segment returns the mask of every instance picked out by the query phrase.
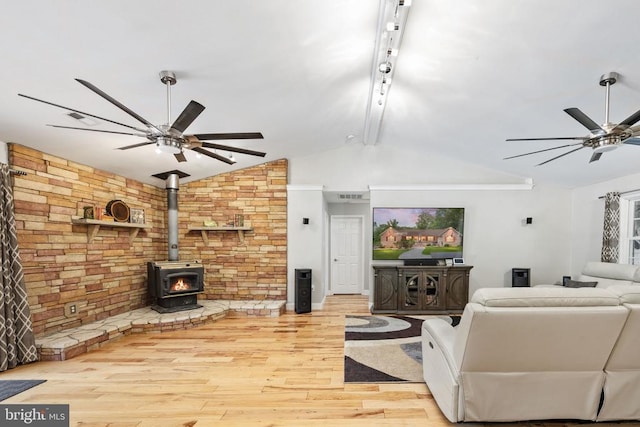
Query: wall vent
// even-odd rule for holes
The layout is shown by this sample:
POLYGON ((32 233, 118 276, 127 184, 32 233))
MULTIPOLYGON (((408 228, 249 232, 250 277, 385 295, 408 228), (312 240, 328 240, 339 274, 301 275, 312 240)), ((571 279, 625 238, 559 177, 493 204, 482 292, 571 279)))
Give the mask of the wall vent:
POLYGON ((361 198, 362 200, 362 194, 339 194, 339 199, 360 200, 361 198))

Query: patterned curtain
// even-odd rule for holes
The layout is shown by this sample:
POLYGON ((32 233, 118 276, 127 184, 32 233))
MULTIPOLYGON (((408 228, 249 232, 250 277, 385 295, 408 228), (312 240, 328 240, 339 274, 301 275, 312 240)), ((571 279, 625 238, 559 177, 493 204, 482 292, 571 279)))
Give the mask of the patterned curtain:
POLYGON ((2 272, 0 284, 0 372, 23 364, 38 360, 26 291, 18 247, 14 213, 13 191, 11 185, 10 169, 6 164, 0 164, 0 237, 2 272))
POLYGON ((601 262, 617 263, 619 256, 620 220, 620 193, 616 192, 608 192, 605 197, 605 208, 604 217, 603 238, 601 256, 601 262))

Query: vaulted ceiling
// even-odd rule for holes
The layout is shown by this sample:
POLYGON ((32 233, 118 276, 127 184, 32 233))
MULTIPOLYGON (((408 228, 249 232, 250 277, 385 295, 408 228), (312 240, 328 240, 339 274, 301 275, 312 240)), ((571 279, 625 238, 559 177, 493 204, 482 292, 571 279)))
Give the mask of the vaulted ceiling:
MULTIPOLYGON (((2 59, 0 94, 0 140, 17 143, 144 182, 160 185, 151 175, 179 168, 195 179, 284 157, 293 158, 350 144, 362 144, 381 0, 233 0, 187 0, 180 2, 161 0, 58 0, 54 2, 23 0, 6 3, 0 16, 0 52, 2 59), (153 144, 124 151, 117 148, 145 141, 139 137, 51 128, 45 124, 85 127, 64 110, 17 96, 21 93, 134 126, 139 125, 132 117, 73 80, 85 79, 156 125, 167 122, 166 89, 157 75, 161 70, 175 71, 178 81, 171 91, 171 114, 174 119, 192 99, 207 107, 188 129, 188 133, 262 132, 264 140, 215 141, 267 153, 265 158, 234 153, 237 163, 233 166, 187 151, 187 163, 178 163, 172 155, 155 153, 153 144)), ((591 148, 586 148, 542 166, 535 165, 567 150, 556 150, 504 161, 503 157, 563 145, 567 141, 506 142, 507 137, 587 136, 588 130, 562 110, 576 106, 600 125, 605 119, 605 89, 599 85, 600 75, 615 71, 621 76, 611 90, 610 120, 617 124, 640 108, 640 27, 636 22, 640 4, 632 0, 412 0, 377 145, 415 150, 418 156, 436 153, 524 177, 569 186, 581 186, 640 171, 640 146, 623 145, 590 164, 591 148)), ((123 131, 115 125, 98 120, 94 128, 123 131)))

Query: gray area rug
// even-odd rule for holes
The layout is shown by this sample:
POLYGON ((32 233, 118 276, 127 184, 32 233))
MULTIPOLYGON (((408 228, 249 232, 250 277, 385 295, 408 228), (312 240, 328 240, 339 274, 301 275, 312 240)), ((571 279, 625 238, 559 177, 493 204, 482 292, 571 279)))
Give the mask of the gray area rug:
POLYGON ((423 320, 429 317, 441 317, 455 326, 459 322, 460 316, 349 316, 345 317, 344 378, 345 383, 407 382, 412 383, 423 382, 421 336, 421 328, 423 320))
POLYGON ((0 380, 0 401, 7 399, 20 393, 38 385, 45 382, 47 380, 0 380))

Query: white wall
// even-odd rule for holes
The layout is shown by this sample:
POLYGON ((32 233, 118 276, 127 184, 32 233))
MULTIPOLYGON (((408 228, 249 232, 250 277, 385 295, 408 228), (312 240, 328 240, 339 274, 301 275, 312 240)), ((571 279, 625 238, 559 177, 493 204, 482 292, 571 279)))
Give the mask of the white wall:
POLYGON ((611 191, 626 192, 640 189, 640 174, 635 174, 593 185, 578 188, 573 191, 572 203, 571 236, 572 245, 571 252, 571 267, 572 275, 577 276, 586 262, 591 261, 599 261, 602 241, 602 233, 604 218, 604 200, 599 198, 611 191))
POLYGON ((288 269, 288 275, 287 310, 293 310, 295 298, 295 269, 308 268, 312 270, 312 303, 317 304, 324 300, 325 266, 325 245, 324 241, 325 227, 325 212, 322 186, 304 186, 288 185, 287 190, 288 205, 287 214, 287 224, 288 243, 287 247, 288 269), (303 224, 303 218, 309 218, 309 224, 303 224))
POLYGON ((511 268, 531 268, 531 285, 560 282, 562 275, 568 274, 569 268, 568 254, 570 249, 568 226, 570 215, 570 194, 568 190, 537 186, 530 190, 445 190, 439 191, 390 189, 385 191, 371 191, 371 207, 465 207, 464 240, 464 255, 465 264, 474 266, 470 276, 470 294, 482 287, 494 287, 511 286, 511 268), (534 222, 530 225, 524 224, 525 217, 531 217, 534 222))
MULTIPOLYGON (((569 271, 571 203, 571 191, 563 188, 537 185, 531 190, 512 191, 496 190, 433 190, 426 187, 435 184, 474 184, 527 184, 527 179, 483 168, 447 157, 414 153, 381 146, 364 146, 360 144, 350 144, 339 149, 306 157, 289 159, 289 180, 292 187, 310 185, 323 187, 325 191, 346 190, 361 191, 373 186, 374 190, 370 192, 369 219, 372 207, 465 207, 464 257, 467 264, 474 265, 471 275, 471 292, 481 287, 511 286, 511 268, 531 268, 532 284, 559 282, 569 271), (522 225, 525 217, 533 217, 533 225, 522 225), (385 186, 398 187, 384 190, 385 186)), ((310 230, 300 229, 301 213, 317 210, 304 216, 325 215, 316 190, 311 200, 290 190, 288 203, 289 227, 288 233, 290 270, 308 262, 308 253, 299 252, 301 247, 312 246, 318 260, 313 260, 322 271, 323 279, 328 280, 328 267, 321 262, 317 250, 328 251, 322 233, 311 235, 310 230)), ((366 258, 371 262, 371 227, 365 227, 366 258)), ((369 285, 373 275, 367 270, 369 285)), ((335 212, 335 206, 328 206, 329 212, 335 212)))

